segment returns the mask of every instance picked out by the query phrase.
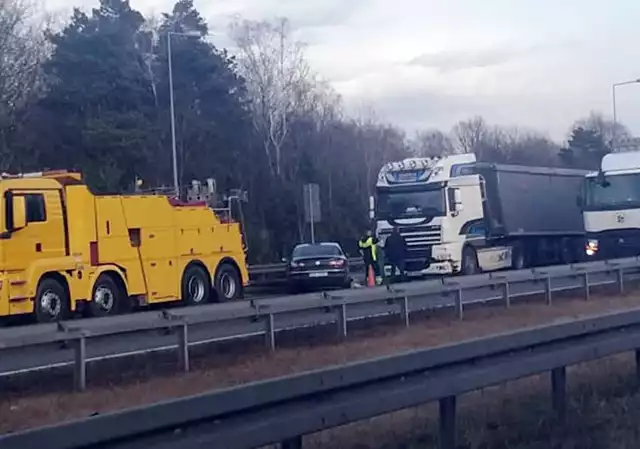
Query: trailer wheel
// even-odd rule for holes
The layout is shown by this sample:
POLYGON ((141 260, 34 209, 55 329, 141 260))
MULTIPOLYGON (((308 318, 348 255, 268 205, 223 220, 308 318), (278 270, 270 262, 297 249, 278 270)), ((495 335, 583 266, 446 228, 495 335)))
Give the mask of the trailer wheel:
POLYGON ((521 246, 514 246, 512 249, 512 269, 517 270, 521 270, 526 268, 526 262, 525 253, 521 246))
POLYGON ((462 256, 462 262, 461 273, 464 275, 471 275, 479 273, 480 269, 477 256, 477 252, 470 245, 464 248, 462 256))

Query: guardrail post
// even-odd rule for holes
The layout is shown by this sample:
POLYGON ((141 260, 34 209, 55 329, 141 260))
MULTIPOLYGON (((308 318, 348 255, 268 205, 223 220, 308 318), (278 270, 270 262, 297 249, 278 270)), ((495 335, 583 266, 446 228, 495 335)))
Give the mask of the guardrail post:
POLYGON ((275 318, 273 313, 269 313, 266 317, 266 323, 265 321, 266 326, 265 333, 265 342, 268 350, 272 352, 276 350, 275 329, 275 318))
POLYGON ((455 302, 456 314, 459 320, 461 320, 464 318, 462 298, 462 289, 458 289, 456 292, 455 298, 455 302))
POLYGON ((635 352, 636 375, 636 378, 639 384, 640 384, 640 349, 636 349, 635 352))
POLYGON ((583 279, 584 290, 585 300, 590 300, 590 294, 589 277, 589 273, 585 271, 583 279))
POLYGON ((551 372, 552 394, 552 404, 558 420, 561 424, 565 424, 566 412, 566 367, 560 367, 552 370, 551 372))
POLYGON ((400 304, 401 309, 401 313, 404 321, 405 327, 410 327, 410 314, 409 301, 408 296, 404 296, 400 304))
POLYGON ((84 335, 82 335, 75 341, 74 356, 74 386, 77 391, 84 391, 86 388, 86 339, 84 335))
POLYGON ((337 323, 338 327, 337 332, 338 330, 338 338, 342 339, 346 339, 347 335, 347 310, 346 303, 343 302, 338 310, 338 318, 337 323))
POLYGON ((510 308, 511 304, 509 288, 509 284, 506 280, 503 285, 503 296, 506 308, 510 308))
POLYGON ((456 445, 456 396, 449 396, 439 400, 439 449, 455 449, 456 445))
POLYGON ((181 367, 184 372, 190 372, 190 359, 189 355, 188 334, 188 324, 185 322, 183 322, 180 327, 177 333, 178 343, 178 354, 179 362, 181 367))
POLYGON ((299 436, 285 440, 281 442, 280 447, 282 449, 302 449, 303 445, 302 444, 302 436, 299 436))
POLYGON ((620 294, 624 294, 624 275, 623 268, 619 268, 617 271, 618 284, 619 288, 619 292, 620 294))

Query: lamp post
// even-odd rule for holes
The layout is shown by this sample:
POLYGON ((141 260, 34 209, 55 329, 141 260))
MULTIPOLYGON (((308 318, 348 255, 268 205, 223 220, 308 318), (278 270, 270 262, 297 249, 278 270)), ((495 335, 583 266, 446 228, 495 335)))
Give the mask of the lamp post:
POLYGON ((612 141, 613 139, 612 146, 613 146, 612 150, 615 151, 617 146, 617 120, 616 97, 616 88, 621 86, 640 83, 640 78, 632 80, 615 83, 612 86, 612 97, 613 119, 613 130, 612 141))
POLYGON ((173 173, 174 182, 174 186, 176 198, 180 198, 180 191, 178 175, 177 160, 177 147, 176 142, 175 119, 174 94, 173 83, 172 58, 172 53, 171 40, 172 36, 200 37, 200 33, 194 31, 190 32, 175 32, 169 31, 167 35, 168 73, 169 79, 171 125, 172 143, 173 173))

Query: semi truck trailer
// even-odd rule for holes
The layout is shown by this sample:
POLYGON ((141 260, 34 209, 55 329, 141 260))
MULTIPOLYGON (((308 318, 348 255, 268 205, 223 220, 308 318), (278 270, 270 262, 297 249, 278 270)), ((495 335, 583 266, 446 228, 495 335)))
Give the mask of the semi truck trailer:
POLYGON ((414 158, 388 163, 380 170, 374 197, 370 198, 371 216, 375 222, 376 233, 382 245, 395 226, 403 236, 407 244, 406 268, 409 275, 427 275, 468 274, 512 268, 517 269, 534 266, 576 262, 582 258, 585 235, 581 210, 575 200, 587 171, 555 168, 507 165, 478 162, 474 154, 461 154, 435 158, 414 158))

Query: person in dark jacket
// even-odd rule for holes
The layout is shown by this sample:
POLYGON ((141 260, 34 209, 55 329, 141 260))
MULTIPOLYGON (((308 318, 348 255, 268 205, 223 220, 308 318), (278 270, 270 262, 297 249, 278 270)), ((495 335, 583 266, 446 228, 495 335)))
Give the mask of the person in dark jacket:
POLYGON ((369 271, 369 267, 372 267, 376 278, 376 283, 378 283, 378 278, 380 277, 380 273, 378 261, 378 254, 377 249, 378 239, 374 237, 371 231, 367 231, 365 235, 358 242, 359 249, 362 255, 365 266, 365 286, 369 271))
POLYGON ((394 227, 392 233, 387 238, 385 242, 385 259, 391 267, 391 279, 396 279, 396 270, 399 271, 400 278, 404 278, 405 272, 406 246, 406 242, 404 238, 400 233, 397 227, 394 227))

